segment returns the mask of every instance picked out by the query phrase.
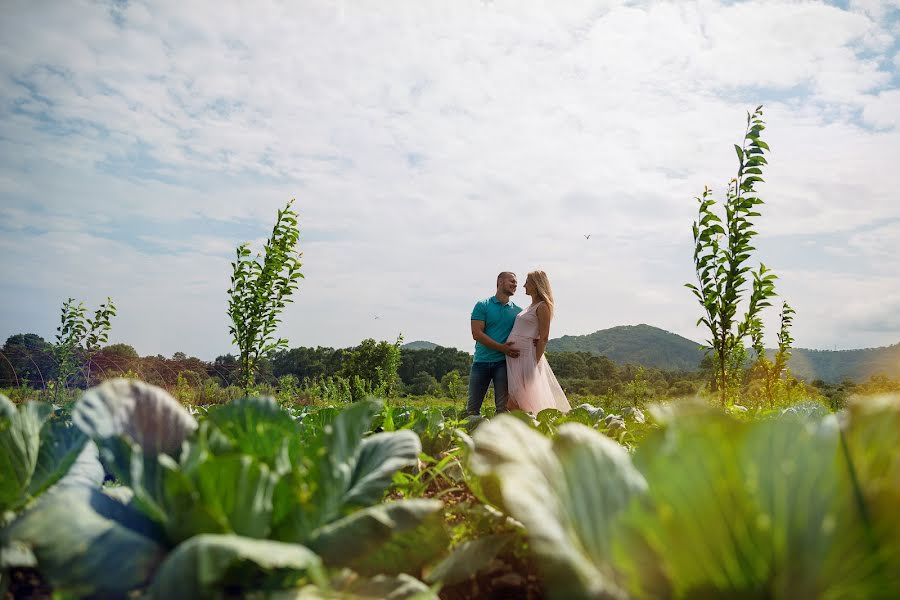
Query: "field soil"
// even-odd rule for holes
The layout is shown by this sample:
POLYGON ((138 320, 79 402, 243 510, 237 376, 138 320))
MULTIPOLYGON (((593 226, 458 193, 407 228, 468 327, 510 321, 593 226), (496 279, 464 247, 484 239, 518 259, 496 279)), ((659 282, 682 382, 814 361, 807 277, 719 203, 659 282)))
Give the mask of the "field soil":
POLYGON ((50 600, 52 597, 52 589, 50 585, 45 582, 37 570, 30 568, 15 568, 10 570, 10 582, 9 586, 2 600, 16 600, 23 599, 50 600))

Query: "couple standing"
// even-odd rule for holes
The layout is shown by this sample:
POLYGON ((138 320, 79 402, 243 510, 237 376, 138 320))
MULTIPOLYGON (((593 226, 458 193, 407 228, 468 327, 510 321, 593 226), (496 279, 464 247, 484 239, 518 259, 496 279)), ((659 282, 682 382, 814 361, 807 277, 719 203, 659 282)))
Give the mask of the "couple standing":
POLYGON ((476 344, 469 380, 467 414, 479 415, 488 387, 493 381, 497 413, 518 409, 535 414, 546 408, 555 408, 567 413, 570 406, 544 355, 544 350, 549 338, 549 328, 553 313, 553 296, 547 275, 542 271, 533 271, 528 274, 524 286, 526 295, 531 297, 532 303, 524 310, 509 300, 518 287, 515 273, 503 272, 498 275, 496 294, 475 304, 471 317, 471 331, 476 344))

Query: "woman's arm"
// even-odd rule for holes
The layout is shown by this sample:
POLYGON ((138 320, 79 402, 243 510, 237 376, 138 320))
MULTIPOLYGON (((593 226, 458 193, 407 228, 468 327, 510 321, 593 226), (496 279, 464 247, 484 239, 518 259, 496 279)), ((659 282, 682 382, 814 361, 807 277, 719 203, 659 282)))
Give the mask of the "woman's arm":
POLYGON ((538 320, 538 337, 536 341, 536 361, 540 361, 544 353, 545 347, 549 339, 549 332, 551 317, 550 311, 546 304, 542 304, 537 307, 536 311, 538 320))

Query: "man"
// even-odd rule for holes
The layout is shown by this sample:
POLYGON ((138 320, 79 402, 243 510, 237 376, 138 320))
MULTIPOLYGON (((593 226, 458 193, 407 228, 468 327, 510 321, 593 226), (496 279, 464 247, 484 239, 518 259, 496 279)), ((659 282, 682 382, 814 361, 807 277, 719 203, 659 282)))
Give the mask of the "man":
POLYGON ((479 415, 489 385, 493 381, 496 409, 496 413, 507 412, 508 389, 506 363, 506 356, 516 357, 520 354, 507 340, 515 321, 515 317, 522 309, 510 300, 517 287, 517 280, 515 274, 510 272, 503 272, 498 275, 496 294, 487 299, 477 302, 471 314, 471 328, 472 336, 476 343, 473 363, 470 371, 467 410, 468 415, 479 415))

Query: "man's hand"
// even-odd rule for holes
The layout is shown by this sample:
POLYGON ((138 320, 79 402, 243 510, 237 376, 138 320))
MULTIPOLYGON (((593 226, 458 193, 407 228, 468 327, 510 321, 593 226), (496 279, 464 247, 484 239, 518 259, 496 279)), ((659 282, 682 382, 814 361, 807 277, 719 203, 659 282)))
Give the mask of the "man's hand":
POLYGON ((506 342, 503 346, 503 353, 507 356, 513 358, 517 358, 521 352, 513 346, 513 342, 506 342))

